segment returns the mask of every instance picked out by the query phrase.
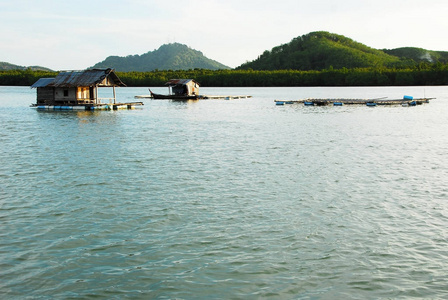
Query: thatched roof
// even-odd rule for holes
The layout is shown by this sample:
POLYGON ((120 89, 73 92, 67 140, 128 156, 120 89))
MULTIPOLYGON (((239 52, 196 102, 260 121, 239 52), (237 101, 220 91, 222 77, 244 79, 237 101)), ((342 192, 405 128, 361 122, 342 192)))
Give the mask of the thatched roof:
POLYGON ((102 87, 121 86, 126 86, 118 77, 115 73, 113 69, 90 69, 92 70, 78 71, 62 72, 58 74, 55 78, 41 78, 30 87, 77 87, 98 86, 102 87))

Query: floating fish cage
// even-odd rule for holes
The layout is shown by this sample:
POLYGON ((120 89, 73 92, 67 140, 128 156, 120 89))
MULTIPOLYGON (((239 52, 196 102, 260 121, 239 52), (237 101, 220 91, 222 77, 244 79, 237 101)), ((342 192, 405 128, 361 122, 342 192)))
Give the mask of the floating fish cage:
POLYGON ((323 106, 332 104, 333 106, 354 105, 365 105, 370 107, 387 105, 392 105, 413 106, 420 105, 426 103, 435 98, 414 98, 410 96, 405 95, 402 99, 387 99, 387 97, 376 98, 372 99, 365 99, 357 98, 353 99, 345 98, 332 99, 330 98, 325 99, 311 98, 296 100, 274 100, 276 105, 295 104, 301 103, 307 106, 323 106))

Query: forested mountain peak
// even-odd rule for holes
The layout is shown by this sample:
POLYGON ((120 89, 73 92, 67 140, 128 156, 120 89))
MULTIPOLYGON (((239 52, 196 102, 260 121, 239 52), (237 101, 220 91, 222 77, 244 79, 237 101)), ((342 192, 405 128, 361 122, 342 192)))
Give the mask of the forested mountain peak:
POLYGON ((218 62, 205 57, 202 52, 193 49, 183 44, 176 43, 175 43, 161 45, 157 50, 151 51, 141 55, 130 55, 125 57, 113 56, 109 56, 103 61, 94 65, 92 68, 113 68, 117 71, 125 72, 132 71, 152 71, 157 69, 160 70, 181 70, 196 69, 194 68, 215 70, 222 69, 230 69, 230 68, 218 62))
POLYGON ((271 70, 287 69, 306 70, 319 70, 331 68, 346 68, 367 67, 389 65, 398 62, 399 58, 395 56, 389 55, 382 51, 367 46, 344 36, 324 31, 317 31, 294 38, 291 42, 275 47, 270 51, 266 51, 255 60, 251 62, 246 63, 239 67, 240 69, 271 70))

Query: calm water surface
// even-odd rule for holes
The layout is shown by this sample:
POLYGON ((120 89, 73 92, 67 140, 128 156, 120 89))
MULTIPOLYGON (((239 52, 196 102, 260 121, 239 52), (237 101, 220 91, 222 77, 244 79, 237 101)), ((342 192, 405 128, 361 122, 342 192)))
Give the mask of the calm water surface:
MULTIPOLYGON (((35 101, 35 91, 25 87, 0 87, 0 146, 0 295, 5 299, 39 298, 80 299, 261 299, 369 299, 418 298, 439 299, 448 297, 448 87, 338 88, 257 88, 201 89, 204 94, 253 95, 252 99, 179 102, 146 100, 142 109, 98 112, 59 112, 37 111, 27 106, 35 101), (297 99, 307 97, 400 98, 404 95, 438 97, 430 103, 415 107, 377 107, 353 106, 335 107, 275 106, 273 99, 297 99)), ((122 88, 117 91, 119 101, 133 101, 134 95, 147 94, 144 88, 122 88)), ((153 92, 166 92, 154 87, 153 92)))

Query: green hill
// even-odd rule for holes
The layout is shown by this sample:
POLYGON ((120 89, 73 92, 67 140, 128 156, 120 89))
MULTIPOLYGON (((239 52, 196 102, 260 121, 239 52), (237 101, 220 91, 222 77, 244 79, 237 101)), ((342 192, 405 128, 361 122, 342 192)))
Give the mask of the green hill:
POLYGON ((229 67, 208 58, 204 56, 202 52, 192 49, 185 45, 177 43, 162 45, 159 49, 140 55, 132 55, 124 57, 114 56, 109 56, 103 61, 93 66, 92 68, 113 68, 117 71, 123 72, 134 71, 138 71, 143 72, 157 70, 183 70, 196 69, 194 68, 215 70, 222 69, 230 69, 229 67))
POLYGON ((403 59, 408 59, 412 60, 416 62, 428 62, 432 63, 436 62, 447 63, 448 61, 448 52, 444 51, 433 51, 420 48, 410 47, 401 47, 403 48, 389 49, 385 49, 383 50, 385 53, 399 57, 403 59))
POLYGON ((23 70, 30 69, 34 71, 52 71, 51 69, 39 66, 28 66, 28 67, 16 65, 6 62, 0 62, 0 69, 1 71, 14 70, 23 70))
POLYGON ((289 43, 275 47, 270 51, 266 51, 254 61, 243 64, 237 69, 272 70, 292 69, 295 70, 320 70, 332 68, 337 69, 344 68, 359 68, 389 66, 396 66, 402 64, 403 60, 400 57, 388 54, 381 50, 374 49, 344 36, 322 31, 314 32, 295 38, 289 43))

